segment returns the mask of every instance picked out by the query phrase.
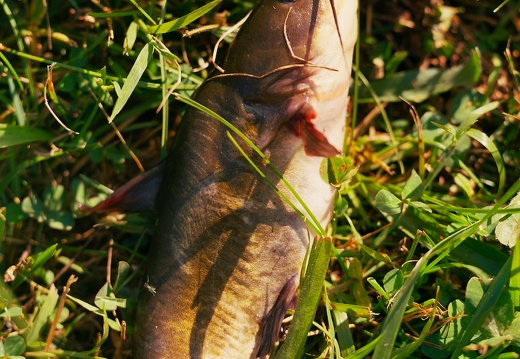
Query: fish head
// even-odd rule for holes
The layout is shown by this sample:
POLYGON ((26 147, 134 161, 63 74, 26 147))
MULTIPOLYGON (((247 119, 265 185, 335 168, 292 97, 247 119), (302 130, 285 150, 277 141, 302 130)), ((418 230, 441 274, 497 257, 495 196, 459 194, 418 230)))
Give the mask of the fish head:
POLYGON ((258 5, 240 31, 229 50, 226 60, 223 67, 226 72, 242 72, 260 76, 268 72, 284 66, 307 63, 339 70, 343 67, 350 67, 351 54, 357 37, 357 0, 264 0, 258 5))
POLYGON ((241 75, 246 83, 243 95, 244 103, 256 111, 255 118, 263 128, 259 147, 264 147, 272 141, 282 126, 289 128, 291 135, 302 142, 307 155, 325 157, 333 156, 341 153, 345 129, 348 99, 348 91, 354 47, 357 36, 357 0, 264 0, 254 11, 235 39, 222 66, 227 74, 241 75), (250 85, 256 79, 258 84, 250 85))

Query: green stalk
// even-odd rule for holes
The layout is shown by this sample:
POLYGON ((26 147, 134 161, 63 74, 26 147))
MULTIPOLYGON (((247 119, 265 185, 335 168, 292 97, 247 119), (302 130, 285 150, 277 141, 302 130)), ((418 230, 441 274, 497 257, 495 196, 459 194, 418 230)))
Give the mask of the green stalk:
POLYGON ((279 350, 276 354, 275 359, 288 359, 301 358, 303 355, 306 339, 312 323, 318 303, 320 298, 324 280, 329 264, 329 259, 332 248, 332 237, 318 236, 315 239, 311 250, 307 269, 300 288, 301 297, 297 304, 292 322, 286 340, 279 350))

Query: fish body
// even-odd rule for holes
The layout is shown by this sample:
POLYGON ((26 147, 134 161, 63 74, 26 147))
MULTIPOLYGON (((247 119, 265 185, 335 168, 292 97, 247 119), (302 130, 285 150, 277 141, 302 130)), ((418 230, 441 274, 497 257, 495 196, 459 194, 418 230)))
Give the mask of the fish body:
MULTIPOLYGON (((197 109, 188 108, 167 161, 158 195, 158 224, 148 257, 146 277, 154 291, 141 291, 133 352, 133 358, 254 358, 267 356, 277 338, 285 310, 294 302, 302 264, 312 235, 304 221, 252 167, 227 137, 225 126, 197 109)), ((264 0, 251 15, 237 35, 222 65, 225 73, 212 75, 196 92, 192 98, 229 121, 259 147, 299 194, 324 227, 331 218, 334 189, 320 178, 320 164, 324 157, 338 154, 343 142, 352 54, 356 35, 357 1, 303 0, 290 1, 264 0)), ((280 180, 242 139, 235 139, 277 188, 303 210, 280 180)))

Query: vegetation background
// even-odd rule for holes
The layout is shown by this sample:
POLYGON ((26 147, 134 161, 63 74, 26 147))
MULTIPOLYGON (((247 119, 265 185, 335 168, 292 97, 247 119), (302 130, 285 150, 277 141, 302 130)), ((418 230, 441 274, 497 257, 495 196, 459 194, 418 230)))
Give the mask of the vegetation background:
MULTIPOLYGON (((519 238, 520 118, 520 5, 519 1, 427 0, 370 1, 360 2, 360 31, 344 157, 325 162, 324 176, 340 189, 330 233, 333 239, 332 258, 327 257, 325 289, 309 335, 303 342, 305 357, 336 358, 520 358, 520 259, 519 238)), ((72 0, 56 3, 39 0, 0 1, 0 268, 5 277, 0 283, 0 357, 128 358, 138 292, 151 289, 142 274, 147 244, 153 231, 154 214, 111 215, 85 214, 79 206, 93 206, 144 169, 148 169, 164 158, 186 106, 167 94, 171 89, 188 97, 210 72, 218 39, 252 9, 253 1, 124 1, 72 0), (163 34, 154 33, 153 25, 165 22, 171 25, 163 34)), ((231 36, 219 43, 217 58, 224 53, 231 36)))

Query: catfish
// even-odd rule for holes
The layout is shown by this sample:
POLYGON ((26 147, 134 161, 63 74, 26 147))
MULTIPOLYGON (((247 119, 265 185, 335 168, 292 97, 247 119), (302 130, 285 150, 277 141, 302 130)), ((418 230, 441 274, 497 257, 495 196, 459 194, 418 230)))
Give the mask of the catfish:
MULTIPOLYGON (((138 306, 132 358, 267 358, 281 335, 281 324, 287 309, 295 304, 304 257, 314 235, 298 212, 305 213, 304 209, 279 178, 243 139, 234 136, 238 145, 268 179, 262 178, 228 137, 228 128, 199 109, 190 107, 186 112, 163 169, 156 204, 158 217, 155 235, 151 243, 146 267, 147 289, 141 292, 138 306), (296 206, 297 211, 279 196, 278 190, 296 206)), ((215 71, 192 96, 194 100, 226 119, 259 148, 296 191, 324 227, 331 220, 335 188, 320 178, 320 165, 323 158, 340 154, 345 133, 350 75, 354 45, 357 37, 357 0, 264 0, 256 8, 238 32, 221 66, 223 73, 215 71)), ((143 175, 147 183, 158 183, 143 175)))

